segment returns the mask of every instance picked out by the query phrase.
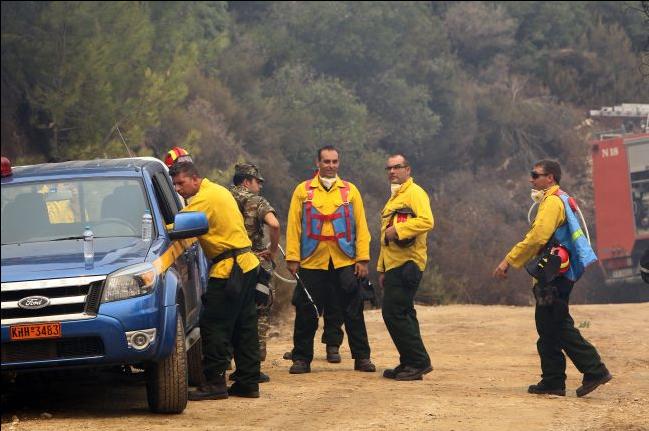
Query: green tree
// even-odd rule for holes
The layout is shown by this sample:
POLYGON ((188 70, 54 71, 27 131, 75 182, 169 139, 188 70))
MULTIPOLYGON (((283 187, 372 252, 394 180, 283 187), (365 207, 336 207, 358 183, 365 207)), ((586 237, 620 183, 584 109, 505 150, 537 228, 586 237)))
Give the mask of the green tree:
POLYGON ((276 125, 282 132, 281 142, 283 153, 295 168, 294 172, 307 175, 313 170, 316 149, 327 144, 332 144, 340 148, 346 159, 351 160, 360 156, 367 146, 370 135, 368 117, 366 107, 337 79, 318 78, 303 65, 282 67, 264 86, 264 94, 272 100, 275 107, 283 112, 276 125))
POLYGON ((20 61, 11 68, 11 80, 30 106, 33 128, 47 130, 49 134, 46 158, 57 160, 73 157, 91 157, 100 154, 111 155, 124 154, 123 147, 117 135, 112 133, 117 125, 126 134, 137 149, 144 141, 144 131, 158 122, 160 113, 184 98, 187 92, 182 80, 190 66, 195 63, 197 54, 193 47, 168 53, 165 70, 153 70, 148 65, 152 57, 159 57, 151 50, 154 33, 145 4, 132 2, 50 2, 43 6, 31 8, 32 13, 11 29, 11 34, 3 34, 3 66, 6 56, 20 61), (20 54, 23 50, 30 55, 20 54))

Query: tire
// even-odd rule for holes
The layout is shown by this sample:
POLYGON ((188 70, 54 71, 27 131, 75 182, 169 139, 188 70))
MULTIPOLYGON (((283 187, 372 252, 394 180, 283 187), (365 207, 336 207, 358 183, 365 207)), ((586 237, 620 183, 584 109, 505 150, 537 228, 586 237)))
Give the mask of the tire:
POLYGON ((187 354, 188 381, 190 386, 199 386, 203 383, 204 379, 203 369, 202 362, 202 340, 199 338, 189 350, 187 354))
POLYGON ((186 408, 188 397, 188 378, 185 345, 185 340, 184 327, 180 312, 177 316, 175 346, 171 354, 166 358, 157 363, 150 364, 147 368, 147 396, 149 408, 152 412, 159 413, 177 414, 182 412, 186 408))

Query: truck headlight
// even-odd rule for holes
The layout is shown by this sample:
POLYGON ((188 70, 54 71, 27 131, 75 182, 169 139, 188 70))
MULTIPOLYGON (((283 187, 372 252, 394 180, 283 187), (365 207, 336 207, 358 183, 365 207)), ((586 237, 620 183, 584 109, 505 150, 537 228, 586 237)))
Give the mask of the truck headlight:
POLYGON ((152 264, 148 263, 142 263, 118 270, 108 276, 105 283, 101 303, 125 299, 143 295, 150 293, 154 289, 158 276, 158 272, 152 264))

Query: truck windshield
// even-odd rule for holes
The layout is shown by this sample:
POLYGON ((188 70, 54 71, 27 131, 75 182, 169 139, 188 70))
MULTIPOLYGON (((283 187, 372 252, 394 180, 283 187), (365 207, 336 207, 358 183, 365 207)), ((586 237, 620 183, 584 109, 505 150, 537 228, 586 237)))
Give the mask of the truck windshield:
POLYGON ((49 181, 12 184, 3 184, 1 196, 1 243, 6 244, 81 238, 85 227, 89 225, 96 238, 109 237, 141 237, 142 215, 149 207, 143 188, 142 182, 138 179, 106 178, 94 178, 92 179, 49 181))

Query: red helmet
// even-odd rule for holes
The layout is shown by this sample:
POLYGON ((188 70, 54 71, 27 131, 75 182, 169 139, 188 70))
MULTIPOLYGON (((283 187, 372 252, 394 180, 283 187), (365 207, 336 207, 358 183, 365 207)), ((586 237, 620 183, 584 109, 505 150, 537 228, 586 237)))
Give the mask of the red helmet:
POLYGON ((3 156, 1 158, 1 162, 0 166, 1 170, 1 177, 6 177, 12 175, 12 169, 11 164, 8 158, 7 158, 3 156))
POLYGON ((564 246, 561 245, 551 248, 551 253, 560 257, 561 261, 560 269, 559 270, 559 274, 563 274, 563 273, 567 272, 570 266, 570 256, 568 250, 564 246))
POLYGON ((169 168, 177 161, 192 161, 191 157, 189 152, 182 148, 178 147, 174 147, 170 150, 169 150, 165 157, 164 162, 169 168))

